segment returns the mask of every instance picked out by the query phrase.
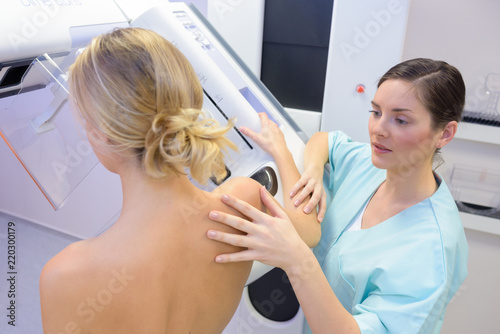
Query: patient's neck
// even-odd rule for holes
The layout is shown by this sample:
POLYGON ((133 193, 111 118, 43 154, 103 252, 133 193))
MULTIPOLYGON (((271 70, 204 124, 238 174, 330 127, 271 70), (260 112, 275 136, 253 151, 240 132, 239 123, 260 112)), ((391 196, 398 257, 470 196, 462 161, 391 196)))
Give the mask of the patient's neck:
POLYGON ((178 207, 179 203, 191 200, 201 191, 192 184, 186 175, 172 176, 166 179, 160 180, 152 178, 140 169, 132 167, 119 172, 122 181, 123 201, 122 211, 120 216, 120 220, 132 220, 140 219, 144 221, 146 217, 153 218, 157 215, 164 215, 171 207, 178 207))

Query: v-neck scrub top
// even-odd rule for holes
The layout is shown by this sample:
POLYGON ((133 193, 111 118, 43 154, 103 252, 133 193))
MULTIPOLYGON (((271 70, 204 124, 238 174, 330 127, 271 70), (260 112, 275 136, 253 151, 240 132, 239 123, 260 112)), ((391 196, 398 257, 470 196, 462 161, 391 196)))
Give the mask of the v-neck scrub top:
MULTIPOLYGON (((368 229, 350 231, 346 229, 385 179, 386 171, 374 167, 371 160, 371 149, 369 144, 355 143, 342 132, 331 132, 328 137, 329 143, 330 180, 329 187, 333 195, 322 223, 322 237, 314 252, 331 287, 342 304, 355 318, 362 333, 439 333, 443 321, 445 309, 467 275, 468 248, 463 228, 456 205, 446 184, 443 180, 434 194, 429 198, 368 229)), ((312 333, 306 321, 303 333, 312 333)))

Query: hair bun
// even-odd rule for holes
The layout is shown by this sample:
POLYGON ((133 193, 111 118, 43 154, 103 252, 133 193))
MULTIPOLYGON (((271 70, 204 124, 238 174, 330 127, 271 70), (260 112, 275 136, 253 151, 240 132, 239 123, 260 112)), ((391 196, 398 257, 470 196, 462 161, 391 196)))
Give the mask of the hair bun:
POLYGON ((183 109, 173 116, 166 113, 160 113, 154 116, 150 131, 146 136, 144 160, 144 166, 147 173, 155 178, 162 178, 172 174, 183 174, 185 167, 189 168, 191 176, 199 182, 204 183, 212 176, 219 181, 225 177, 226 171, 223 155, 227 148, 237 149, 235 145, 224 136, 233 125, 231 120, 226 127, 220 127, 216 120, 203 117, 203 111, 196 109, 183 109))

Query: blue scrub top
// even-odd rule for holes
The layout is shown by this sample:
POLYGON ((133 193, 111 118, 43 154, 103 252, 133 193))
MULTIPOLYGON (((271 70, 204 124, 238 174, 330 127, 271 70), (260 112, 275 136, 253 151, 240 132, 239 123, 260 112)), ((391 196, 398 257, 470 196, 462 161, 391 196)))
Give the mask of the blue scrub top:
MULTIPOLYGON (((353 231, 345 230, 385 179, 385 171, 375 168, 371 161, 371 147, 367 144, 355 143, 342 132, 331 132, 329 136, 330 190, 334 196, 322 223, 322 237, 314 252, 334 292, 342 304, 355 318, 362 333, 439 333, 442 323, 446 306, 461 285, 467 274, 468 249, 463 228, 456 205, 446 184, 442 181, 436 192, 429 198, 368 229, 353 231)), ((306 321, 303 333, 312 333, 306 321)))

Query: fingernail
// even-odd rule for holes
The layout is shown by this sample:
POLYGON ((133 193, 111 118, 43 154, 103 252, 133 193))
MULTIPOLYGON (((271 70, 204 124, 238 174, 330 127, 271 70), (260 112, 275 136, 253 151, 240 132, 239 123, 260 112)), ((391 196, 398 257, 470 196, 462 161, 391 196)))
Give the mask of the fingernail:
POLYGON ((209 217, 211 218, 215 218, 214 219, 218 218, 219 214, 216 212, 212 211, 209 213, 209 217))
POLYGON ((323 218, 323 217, 320 216, 316 218, 319 220, 317 221, 322 222, 323 218))
POLYGON ((304 212, 306 213, 309 213, 311 210, 311 208, 307 206, 304 208, 304 212))
POLYGON ((207 236, 208 234, 208 237, 212 238, 216 236, 216 232, 214 231, 208 231, 207 236))
POLYGON ((215 259, 216 262, 221 263, 223 262, 222 257, 219 256, 218 255, 215 259))
POLYGON ((289 197, 293 197, 294 196, 294 192, 290 192, 289 197))
POLYGON ((297 206, 301 203, 297 200, 297 201, 294 202, 294 205, 297 206))
POLYGON ((221 197, 222 201, 228 201, 229 200, 229 196, 225 194, 224 193, 221 197))

